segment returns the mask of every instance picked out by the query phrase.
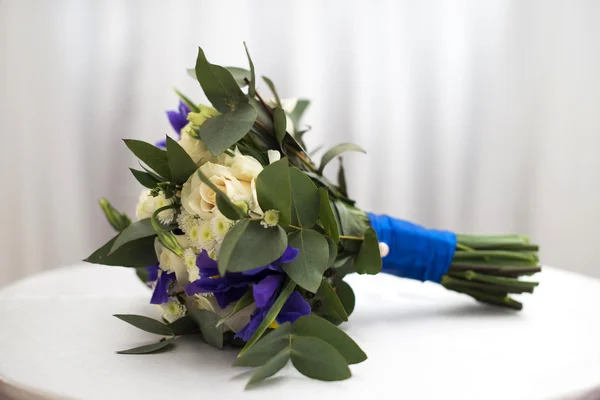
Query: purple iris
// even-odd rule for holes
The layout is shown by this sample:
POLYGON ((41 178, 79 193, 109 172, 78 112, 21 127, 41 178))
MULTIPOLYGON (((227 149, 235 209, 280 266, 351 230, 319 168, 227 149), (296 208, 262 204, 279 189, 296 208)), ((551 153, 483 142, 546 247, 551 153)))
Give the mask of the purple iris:
MULTIPOLYGON (((177 110, 171 110, 166 112, 168 118, 171 125, 175 131, 178 139, 180 136, 180 131, 188 124, 187 116, 192 110, 182 101, 180 101, 179 106, 177 110)), ((162 148, 166 148, 166 139, 156 142, 156 146, 162 148)))
POLYGON ((169 301, 169 296, 168 292, 171 284, 175 279, 175 273, 168 273, 162 270, 159 277, 158 277, 150 303, 153 304, 163 304, 169 301))
POLYGON ((158 263, 151 265, 145 267, 148 277, 146 283, 150 284, 154 282, 158 279, 160 269, 158 263))
MULTIPOLYGON (((199 293, 213 293, 220 307, 225 308, 231 303, 239 300, 246 292, 251 284, 253 297, 257 308, 251 316, 251 320, 236 336, 246 341, 252 336, 272 306, 280 292, 285 278, 285 274, 279 265, 294 260, 300 250, 288 246, 280 258, 268 265, 239 273, 229 273, 222 277, 218 273, 217 262, 209 257, 205 250, 198 255, 196 264, 200 271, 200 279, 185 286, 186 294, 191 295, 199 293)), ((289 297, 276 319, 276 323, 292 322, 301 316, 310 314, 311 310, 310 305, 305 301, 300 293, 295 291, 289 297)))

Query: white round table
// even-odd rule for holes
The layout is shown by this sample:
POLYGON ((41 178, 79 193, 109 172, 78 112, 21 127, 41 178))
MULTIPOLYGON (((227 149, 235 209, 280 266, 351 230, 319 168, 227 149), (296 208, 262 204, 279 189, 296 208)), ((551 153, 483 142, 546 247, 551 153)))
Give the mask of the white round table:
POLYGON ((236 351, 215 349, 192 337, 178 338, 172 351, 149 355, 117 355, 115 351, 157 341, 157 336, 139 330, 111 316, 118 313, 131 313, 158 317, 158 309, 149 304, 150 292, 130 270, 112 267, 80 265, 55 270, 28 278, 0 290, 0 375, 4 392, 16 393, 26 389, 50 398, 73 399, 263 399, 268 398, 291 399, 327 398, 360 399, 369 398, 392 399, 557 399, 591 390, 600 384, 600 281, 552 268, 546 268, 536 277, 541 283, 535 294, 523 296, 524 311, 518 312, 486 306, 434 284, 405 280, 390 276, 351 276, 348 280, 356 291, 357 303, 355 312, 343 327, 368 354, 368 361, 351 367, 353 377, 347 381, 328 383, 309 379, 299 374, 289 365, 277 376, 245 391, 244 387, 250 374, 247 369, 230 367, 236 356, 236 351))

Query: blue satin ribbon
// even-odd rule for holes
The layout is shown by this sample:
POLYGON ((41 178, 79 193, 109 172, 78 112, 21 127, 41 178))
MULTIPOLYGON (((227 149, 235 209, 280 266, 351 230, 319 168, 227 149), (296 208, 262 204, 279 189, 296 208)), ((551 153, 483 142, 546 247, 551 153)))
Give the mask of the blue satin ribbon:
POLYGON ((383 215, 368 214, 371 225, 376 232, 379 241, 387 244, 390 250, 388 255, 384 257, 382 271, 396 276, 424 281, 431 281, 439 283, 450 267, 456 246, 456 234, 452 232, 428 229, 413 223, 383 215))

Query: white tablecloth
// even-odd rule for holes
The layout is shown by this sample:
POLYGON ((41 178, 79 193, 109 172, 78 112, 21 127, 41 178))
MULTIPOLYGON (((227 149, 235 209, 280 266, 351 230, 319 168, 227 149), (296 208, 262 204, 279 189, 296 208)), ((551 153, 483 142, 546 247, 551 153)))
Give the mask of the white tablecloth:
POLYGON ((111 314, 126 313, 158 316, 157 309, 149 304, 150 292, 129 269, 80 265, 56 270, 28 278, 0 290, 0 376, 8 382, 62 398, 79 399, 256 399, 275 398, 296 399, 321 398, 366 399, 554 399, 591 389, 600 383, 600 281, 551 268, 536 276, 541 283, 535 294, 522 297, 526 307, 520 313, 479 304, 467 297, 450 292, 435 284, 405 280, 386 275, 348 277, 358 297, 356 310, 344 328, 370 356, 366 362, 351 367, 353 377, 347 381, 327 383, 309 379, 299 374, 289 365, 276 377, 244 392, 249 370, 230 367, 236 356, 235 350, 215 350, 194 337, 179 338, 173 351, 151 355, 118 355, 114 351, 154 342, 159 337, 138 330, 115 318, 111 314))

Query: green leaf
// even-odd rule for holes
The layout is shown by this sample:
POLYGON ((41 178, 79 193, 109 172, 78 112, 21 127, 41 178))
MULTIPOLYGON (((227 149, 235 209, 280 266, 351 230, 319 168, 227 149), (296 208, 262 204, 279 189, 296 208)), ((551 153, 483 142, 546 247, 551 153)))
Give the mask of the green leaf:
POLYGON ((248 60, 250 68, 250 76, 249 83, 248 96, 252 98, 254 98, 256 93, 255 90, 255 71, 253 62, 249 53, 248 48, 245 42, 244 41, 244 45, 248 60))
POLYGON ((320 200, 319 193, 316 186, 308 176, 295 167, 291 167, 289 172, 292 197, 292 223, 305 228, 309 228, 315 225, 319 217, 320 207, 320 200))
POLYGON ((166 182, 168 179, 161 176, 155 172, 145 166, 140 162, 138 162, 140 166, 144 171, 155 179, 159 182, 166 182))
POLYGON ((293 123, 296 132, 300 132, 300 122, 304 113, 310 104, 310 101, 305 99, 299 99, 296 104, 294 109, 289 115, 293 123))
POLYGON ((329 256, 327 266, 332 268, 336 260, 338 252, 337 244, 335 243, 331 237, 327 236, 326 238, 328 243, 329 251, 329 256))
POLYGON ((339 231, 337 222, 329 199, 329 195, 327 189, 323 188, 319 188, 320 206, 319 219, 321 224, 327 235, 331 237, 335 243, 339 243, 339 231))
POLYGON ((273 83, 268 77, 264 76, 262 76, 263 79, 266 83, 270 89, 274 96, 276 101, 276 105, 279 107, 281 107, 281 102, 279 96, 273 83))
POLYGON ((174 335, 180 335, 198 330, 199 326, 198 325, 191 315, 186 315, 182 317, 169 324, 168 326, 174 333, 174 335))
POLYGON ((218 327, 227 321, 227 320, 238 312, 252 304, 254 301, 252 289, 248 289, 244 295, 236 302, 232 310, 226 315, 220 318, 216 325, 218 327))
POLYGON ((138 328, 147 332, 159 335, 165 335, 170 336, 174 335, 173 330, 163 323, 159 321, 144 316, 128 314, 115 314, 114 316, 138 328))
POLYGON ((99 264, 111 266, 132 267, 132 268, 143 267, 158 263, 154 248, 154 237, 147 237, 126 243, 114 252, 110 253, 113 246, 119 235, 112 239, 88 257, 84 261, 95 264, 99 264))
POLYGON ((292 341, 291 352, 291 359, 294 366, 298 371, 308 377, 325 381, 333 381, 342 380, 352 377, 346 360, 338 350, 327 342, 317 337, 294 337, 292 341))
MULTIPOLYGON (((201 109, 188 98, 183 94, 175 88, 173 88, 173 89, 179 98, 189 107, 192 112, 199 113, 201 109)), ((196 79, 195 74, 195 70, 193 73, 193 78, 196 79)))
POLYGON ((189 311, 189 313, 199 326, 203 337, 206 342, 213 347, 222 348, 223 346, 223 326, 216 327, 219 317, 214 313, 210 311, 202 309, 193 309, 189 311))
POLYGON ((356 273, 363 274, 365 273, 373 275, 380 272, 382 268, 382 261, 379 249, 378 241, 376 233, 373 228, 369 227, 364 234, 364 239, 359 253, 355 261, 356 273))
POLYGON ((264 365, 270 359, 283 349, 289 346, 289 339, 292 332, 292 323, 286 322, 267 334, 260 340, 255 345, 242 355, 234 362, 233 366, 247 366, 256 367, 264 365))
POLYGON ((286 116, 285 111, 280 107, 278 106, 273 109, 273 114, 275 133, 278 143, 281 145, 286 134, 286 116))
POLYGON ((290 234, 289 238, 289 246, 299 249, 299 253, 297 257, 289 263, 283 264, 282 267, 289 277, 301 287, 313 293, 316 293, 321 284, 323 274, 327 267, 329 256, 329 250, 327 241, 323 235, 313 230, 307 229, 290 234))
POLYGON ((250 385, 261 381, 272 376, 282 369, 288 362, 290 358, 291 349, 285 348, 278 353, 273 357, 266 363, 255 371, 248 383, 250 385))
POLYGON ((160 149, 148 143, 139 140, 129 139, 123 139, 126 145, 134 154, 137 157, 157 173, 163 177, 170 179, 170 170, 166 151, 160 149))
POLYGON ((366 151, 359 146, 352 143, 343 143, 333 147, 324 154, 318 171, 319 174, 322 174, 325 167, 330 161, 344 152, 351 151, 366 153, 366 151))
POLYGON ((220 211, 229 219, 236 220, 242 217, 246 216, 243 210, 232 202, 232 200, 215 185, 209 178, 204 175, 199 168, 196 172, 201 182, 205 184, 216 193, 217 201, 217 206, 220 211))
POLYGON ((220 66, 211 64, 208 62, 202 49, 198 48, 198 55, 195 68, 196 76, 206 96, 215 108, 220 112, 225 113, 239 104, 248 103, 248 98, 240 89, 234 78, 228 70, 220 66))
POLYGON ((256 268, 267 265, 274 261, 282 255, 287 246, 287 237, 284 230, 279 226, 264 228, 258 220, 251 221, 247 219, 243 219, 239 221, 229 230, 224 239, 219 254, 218 265, 220 274, 224 275, 226 271, 233 272, 240 272, 256 268))
POLYGON ((151 236, 155 236, 156 232, 154 229, 150 218, 147 218, 136 222, 130 225, 125 229, 122 232, 116 239, 111 249, 109 254, 113 253, 122 246, 127 243, 132 241, 151 236))
POLYGON ((341 156, 339 160, 338 181, 338 187, 341 193, 345 196, 347 196, 347 185, 345 176, 345 172, 343 164, 343 160, 341 156))
POLYGON ((257 196, 260 207, 265 211, 273 209, 279 211, 279 225, 286 226, 291 223, 291 202, 292 202, 288 159, 285 157, 280 160, 273 163, 265 167, 258 176, 256 182, 257 196))
POLYGON ((355 304, 355 296, 353 291, 350 285, 344 281, 341 280, 336 283, 336 293, 338 297, 342 303, 345 309, 347 315, 350 316, 354 310, 355 304))
POLYGON ((355 364, 366 360, 367 356, 362 350, 347 334, 331 323, 324 319, 314 315, 309 315, 301 317, 295 321, 292 327, 294 334, 301 336, 311 336, 320 338, 334 347, 346 360, 348 364, 355 364))
POLYGON ((343 321, 348 321, 348 316, 343 305, 334 290, 329 283, 325 280, 323 280, 319 289, 315 297, 320 300, 322 304, 320 312, 321 314, 343 321))
MULTIPOLYGON (((250 71, 244 68, 234 67, 224 67, 225 69, 229 71, 240 88, 247 86, 246 78, 249 82, 250 81, 251 75, 250 71)), ((195 70, 190 70, 193 71, 195 78, 195 70)))
POLYGON ((157 235, 158 241, 166 248, 178 256, 182 258, 184 257, 184 250, 182 246, 177 239, 177 238, 173 233, 166 230, 162 224, 158 221, 157 216, 160 212, 179 207, 175 204, 171 204, 157 209, 150 218, 152 226, 157 235))
POLYGON ((257 118, 257 110, 250 104, 246 103, 242 103, 237 105, 231 110, 220 115, 208 119, 199 127, 199 135, 206 145, 208 149, 214 156, 218 156, 245 136, 251 129, 257 118))
POLYGON ((137 170, 132 168, 130 168, 130 170, 138 182, 143 186, 150 189, 154 189, 160 181, 150 174, 146 172, 137 170))
POLYGON ((153 344, 145 345, 126 350, 118 351, 117 354, 147 354, 156 352, 164 349, 171 348, 173 344, 175 337, 169 338, 163 338, 158 342, 153 344))
POLYGON ((288 279, 286 284, 261 323, 255 332, 242 349, 238 355, 238 358, 242 357, 246 352, 250 350, 276 318, 288 298, 295 289, 296 285, 292 280, 288 279))
POLYGON ((166 138, 168 162, 170 170, 171 179, 176 183, 182 184, 186 182, 188 179, 198 168, 194 162, 184 149, 174 140, 167 136, 166 138))
POLYGON ((104 198, 102 198, 99 202, 102 209, 107 219, 111 225, 116 231, 120 232, 127 228, 131 224, 131 220, 127 216, 126 214, 118 212, 110 203, 109 201, 104 198))

